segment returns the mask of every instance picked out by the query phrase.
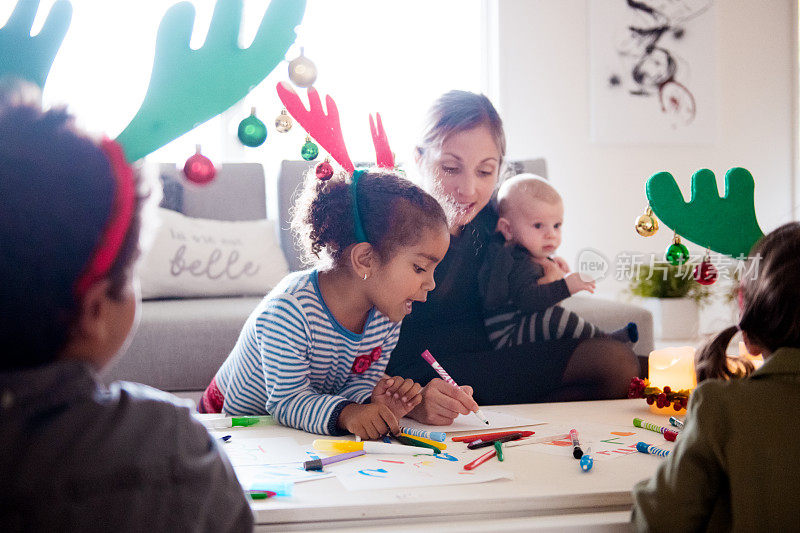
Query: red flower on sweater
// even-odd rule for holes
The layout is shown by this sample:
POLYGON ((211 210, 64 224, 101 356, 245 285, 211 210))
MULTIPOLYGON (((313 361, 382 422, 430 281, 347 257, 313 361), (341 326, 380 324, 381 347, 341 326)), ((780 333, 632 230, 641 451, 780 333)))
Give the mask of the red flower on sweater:
POLYGON ((369 354, 363 354, 357 357, 356 358, 351 369, 351 373, 362 374, 370 367, 372 363, 380 359, 382 352, 381 346, 379 346, 372 350, 369 354))

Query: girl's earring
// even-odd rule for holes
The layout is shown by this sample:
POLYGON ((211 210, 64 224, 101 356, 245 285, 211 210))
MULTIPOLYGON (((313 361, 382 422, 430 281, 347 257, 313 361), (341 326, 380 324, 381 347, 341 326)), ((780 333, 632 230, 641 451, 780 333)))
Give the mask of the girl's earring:
POLYGON ((368 275, 369 274, 365 273, 363 279, 365 282, 367 279, 368 275))

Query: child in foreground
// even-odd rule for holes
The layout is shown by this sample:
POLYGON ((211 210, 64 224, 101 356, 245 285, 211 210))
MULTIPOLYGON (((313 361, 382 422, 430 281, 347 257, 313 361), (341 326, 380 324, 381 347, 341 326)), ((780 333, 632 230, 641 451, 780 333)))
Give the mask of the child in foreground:
POLYGON ((800 426, 797 422, 797 406, 800 402, 800 223, 792 222, 778 228, 761 239, 751 252, 750 265, 757 268, 756 275, 740 282, 740 322, 720 332, 698 355, 697 369, 699 385, 691 394, 684 428, 673 451, 651 479, 640 482, 634 488, 633 524, 641 531, 796 531, 799 525, 800 493, 796 489, 800 466, 796 458, 796 443, 800 442, 800 426), (740 379, 728 365, 725 349, 739 329, 750 353, 763 355, 765 362, 759 369, 740 379))
POLYGON ((532 342, 558 339, 608 337, 624 342, 637 342, 639 333, 635 323, 631 323, 617 331, 605 333, 576 314, 556 304, 582 290, 594 292, 596 282, 584 280, 579 273, 570 273, 570 268, 563 258, 553 255, 561 243, 561 232, 564 216, 563 202, 558 192, 543 178, 530 174, 520 174, 505 181, 498 190, 498 234, 490 243, 487 258, 479 273, 479 287, 484 307, 485 326, 490 340, 496 349, 532 342))
POLYGON ((24 98, 2 93, 0 100, 0 346, 0 480, 0 531, 251 531, 253 516, 231 467, 205 429, 190 416, 191 406, 165 393, 134 383, 115 383, 106 389, 96 374, 123 350, 135 327, 140 306, 135 268, 145 196, 119 145, 107 139, 96 141, 75 129, 72 118, 63 110, 41 111, 38 104, 26 103, 24 98))
POLYGON ((352 176, 342 170, 326 181, 317 178, 313 169, 308 173, 304 191, 295 206, 292 225, 315 268, 289 275, 272 290, 249 317, 234 348, 201 399, 200 411, 242 415, 271 414, 282 424, 315 433, 338 435, 349 433, 372 440, 388 432, 399 432, 398 420, 421 402, 420 386, 412 381, 383 375, 391 353, 397 343, 402 319, 411 311, 413 301, 424 301, 434 286, 433 271, 448 249, 449 237, 445 212, 435 199, 393 171, 376 168, 368 171, 356 170, 352 176), (357 238, 356 216, 363 228, 366 239, 357 238), (354 199, 360 214, 354 215, 354 199))

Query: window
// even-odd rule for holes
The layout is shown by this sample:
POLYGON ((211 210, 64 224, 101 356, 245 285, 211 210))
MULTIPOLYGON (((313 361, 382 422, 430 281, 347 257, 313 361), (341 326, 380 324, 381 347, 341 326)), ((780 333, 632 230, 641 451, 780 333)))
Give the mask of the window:
MULTIPOLYGON (((482 0, 411 0, 397 1, 353 0, 308 0, 303 24, 298 28, 298 39, 286 55, 289 60, 299 55, 300 45, 319 70, 315 87, 323 94, 331 94, 339 106, 344 134, 352 160, 374 161, 367 114, 379 111, 398 160, 407 160, 420 129, 424 113, 435 98, 449 89, 484 90, 482 0)), ((66 102, 87 128, 116 136, 134 115, 145 94, 151 68, 158 23, 173 1, 149 0, 111 3, 106 0, 73 0, 73 21, 49 77, 44 95, 46 105, 66 102)), ((287 79, 287 62, 283 62, 249 95, 225 113, 200 126, 149 156, 152 161, 172 161, 182 164, 198 143, 214 162, 298 159, 305 134, 298 125, 285 135, 274 131, 274 119, 283 109, 274 89, 276 82, 287 79), (266 143, 259 148, 244 148, 235 137, 238 123, 249 114, 251 106, 270 129, 266 143)), ((246 0, 240 42, 246 47, 253 38, 269 1, 265 0, 246 0)), ((212 15, 213 2, 195 1, 196 16, 192 47, 202 45, 212 15)), ((32 32, 38 33, 54 0, 42 0, 32 32)), ((0 23, 5 21, 16 2, 0 7, 0 23)))

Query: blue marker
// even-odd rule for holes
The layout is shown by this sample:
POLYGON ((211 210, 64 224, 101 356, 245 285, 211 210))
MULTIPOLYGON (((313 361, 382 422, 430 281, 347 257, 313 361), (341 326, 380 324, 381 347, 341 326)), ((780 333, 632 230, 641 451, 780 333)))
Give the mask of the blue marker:
POLYGON ((585 451, 580 460, 580 465, 581 469, 585 472, 591 470, 593 463, 593 459, 591 456, 591 446, 585 451))
POLYGON ((638 451, 642 453, 650 454, 655 455, 662 457, 667 457, 671 451, 662 449, 644 442, 638 442, 636 446, 638 451))
POLYGON ((430 432, 423 430, 414 428, 406 427, 400 427, 400 432, 410 435, 425 438, 436 441, 440 442, 444 442, 446 438, 446 433, 440 432, 430 432))
POLYGON ((684 422, 676 417, 672 416, 669 419, 670 424, 675 427, 681 429, 685 428, 684 427, 684 422))

